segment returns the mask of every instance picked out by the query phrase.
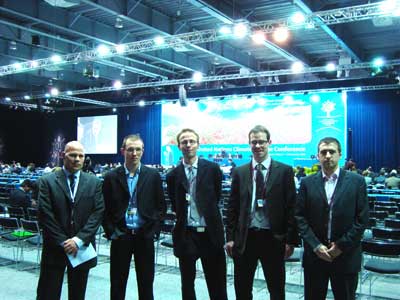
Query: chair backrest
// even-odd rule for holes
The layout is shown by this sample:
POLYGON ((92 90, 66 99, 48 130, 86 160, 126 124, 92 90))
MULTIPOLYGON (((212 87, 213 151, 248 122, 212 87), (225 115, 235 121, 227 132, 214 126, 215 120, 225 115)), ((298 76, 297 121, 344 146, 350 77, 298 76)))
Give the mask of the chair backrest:
POLYGON ((24 218, 25 216, 24 209, 21 207, 11 207, 11 206, 7 208, 9 216, 11 217, 20 218, 24 218))
POLYGON ((391 241, 383 240, 369 239, 365 239, 367 240, 362 240, 362 248, 363 252, 371 255, 382 256, 387 256, 396 257, 400 256, 400 241, 391 241))
POLYGON ((38 209, 36 208, 31 208, 31 207, 27 209, 28 219, 31 220, 37 221, 38 219, 38 209))
POLYGON ((0 227, 2 227, 2 229, 18 229, 20 228, 19 223, 17 218, 13 217, 0 217, 0 227))
POLYGON ((400 219, 388 218, 386 218, 385 221, 385 227, 389 228, 393 228, 400 229, 400 219))
POLYGON ((396 219, 400 219, 400 212, 397 212, 395 213, 396 219))
POLYGON ((370 211, 370 216, 371 218, 375 218, 381 220, 382 220, 388 217, 388 215, 389 215, 387 211, 370 211))
POLYGON ((373 226, 372 231, 373 238, 378 239, 383 239, 387 240, 388 239, 392 240, 396 240, 400 241, 400 229, 386 228, 382 228, 374 227, 373 226))
POLYGON ((369 228, 374 227, 377 225, 377 219, 375 218, 371 218, 370 216, 369 221, 369 228))
POLYGON ((20 219, 21 224, 22 228, 26 231, 28 231, 32 233, 36 233, 38 234, 40 233, 40 229, 39 226, 38 221, 27 220, 22 218, 23 219, 20 219))

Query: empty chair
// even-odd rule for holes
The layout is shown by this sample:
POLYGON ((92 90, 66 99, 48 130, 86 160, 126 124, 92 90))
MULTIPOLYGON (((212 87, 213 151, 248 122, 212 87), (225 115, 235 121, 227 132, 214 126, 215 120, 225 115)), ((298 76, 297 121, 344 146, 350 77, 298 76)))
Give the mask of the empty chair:
POLYGON ((388 218, 386 218, 385 221, 385 227, 390 228, 400 229, 400 219, 388 218))
POLYGON ((400 219, 400 212, 397 212, 395 213, 396 219, 400 219))
POLYGON ((368 226, 369 228, 376 227, 377 223, 377 219, 375 218, 371 218, 370 216, 369 221, 369 226, 368 226))
MULTIPOLYGON (((20 218, 21 226, 25 232, 30 232, 33 236, 27 239, 26 238, 26 242, 30 244, 35 246, 37 251, 36 263, 39 264, 40 260, 40 253, 42 242, 41 230, 40 230, 39 226, 38 221, 28 220, 22 218, 21 220, 20 218)), ((22 257, 24 246, 21 251, 21 257, 22 257)))
POLYGON ((377 239, 394 240, 399 240, 400 242, 400 229, 386 228, 380 228, 374 227, 373 229, 372 227, 372 232, 373 238, 377 239))
POLYGON ((38 210, 39 209, 30 207, 28 208, 27 209, 27 214, 28 220, 37 221, 38 219, 38 210))
POLYGON ((21 207, 11 207, 11 206, 7 208, 9 216, 13 218, 21 219, 19 218, 25 218, 25 213, 23 208, 21 207))
POLYGON ((378 220, 383 220, 389 216, 387 215, 389 215, 387 211, 370 211, 369 215, 371 219, 372 218, 376 218, 378 220))
POLYGON ((368 239, 362 241, 362 247, 364 254, 370 257, 364 257, 364 263, 363 268, 367 271, 370 279, 369 293, 371 296, 372 284, 372 273, 385 274, 400 274, 400 241, 392 241, 382 240, 368 239))
POLYGON ((18 263, 20 250, 20 241, 26 237, 20 233, 22 233, 20 225, 18 219, 13 217, 0 217, 0 226, 1 230, 0 235, 2 239, 6 241, 6 243, 9 243, 12 248, 13 254, 13 258, 12 260, 16 263, 18 263))

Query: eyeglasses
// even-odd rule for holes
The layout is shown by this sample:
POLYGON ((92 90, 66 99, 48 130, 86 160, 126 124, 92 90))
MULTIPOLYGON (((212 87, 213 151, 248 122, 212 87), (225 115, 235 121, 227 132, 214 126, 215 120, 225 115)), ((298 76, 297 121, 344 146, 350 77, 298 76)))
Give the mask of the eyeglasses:
POLYGON ((189 140, 184 140, 179 143, 182 145, 193 145, 197 144, 197 141, 195 140, 191 140, 191 139, 189 140))
POLYGON ((258 145, 257 144, 261 146, 263 146, 267 144, 269 142, 266 140, 252 140, 250 143, 254 146, 258 145))
POLYGON ((134 153, 134 152, 138 153, 142 152, 142 148, 138 148, 140 147, 136 148, 128 148, 124 150, 127 151, 129 153, 134 153))

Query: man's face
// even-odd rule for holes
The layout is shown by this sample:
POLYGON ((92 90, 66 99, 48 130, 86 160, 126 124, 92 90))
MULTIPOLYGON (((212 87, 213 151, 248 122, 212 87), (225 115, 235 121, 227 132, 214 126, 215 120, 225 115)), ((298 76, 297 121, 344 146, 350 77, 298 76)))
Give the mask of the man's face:
POLYGON ((197 138, 195 134, 191 132, 184 132, 180 135, 179 140, 179 144, 178 146, 182 153, 182 154, 186 160, 189 159, 196 157, 198 148, 199 148, 199 144, 197 140, 197 138))
POLYGON ((258 132, 256 133, 251 133, 250 136, 250 145, 253 156, 256 162, 260 163, 266 159, 268 155, 268 150, 270 143, 270 142, 267 138, 267 134, 264 132, 258 132))
POLYGON ((126 166, 127 165, 137 165, 140 163, 144 150, 144 146, 142 141, 140 140, 131 140, 127 139, 126 143, 124 148, 121 148, 121 152, 124 157, 126 166))
POLYGON ((341 158, 341 154, 338 149, 338 145, 335 143, 320 143, 319 148, 318 154, 317 156, 324 171, 335 171, 338 166, 339 159, 341 158))
POLYGON ((72 143, 68 143, 65 149, 64 156, 64 165, 65 169, 69 171, 70 173, 74 173, 78 171, 82 168, 85 156, 83 146, 78 142, 70 142, 72 143))

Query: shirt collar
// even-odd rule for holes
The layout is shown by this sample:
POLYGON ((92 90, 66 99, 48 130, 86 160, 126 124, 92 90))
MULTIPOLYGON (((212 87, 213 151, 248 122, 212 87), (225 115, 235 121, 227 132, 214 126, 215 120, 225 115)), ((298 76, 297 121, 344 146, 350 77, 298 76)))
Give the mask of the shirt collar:
POLYGON ((80 174, 81 171, 79 169, 77 172, 73 173, 69 172, 63 165, 62 169, 64 173, 67 178, 71 175, 73 175, 71 174, 75 175, 75 178, 79 178, 80 174))
MULTIPOLYGON (((128 178, 130 176, 130 172, 128 168, 127 169, 126 164, 124 164, 125 173, 128 178)), ((136 176, 136 174, 139 175, 140 173, 141 167, 141 163, 139 163, 139 165, 135 173, 136 176)))
POLYGON ((185 163, 183 159, 182 161, 183 165, 185 169, 192 167, 195 169, 199 168, 198 167, 198 158, 197 156, 195 161, 192 165, 188 164, 185 163))
POLYGON ((327 178, 329 181, 329 179, 333 179, 335 180, 339 178, 340 169, 338 166, 337 168, 333 174, 329 177, 325 174, 323 170, 321 170, 323 179, 327 178))
MULTIPOLYGON (((266 171, 267 170, 268 170, 271 164, 271 160, 272 160, 270 156, 269 156, 262 162, 261 163, 266 171)), ((254 157, 252 160, 252 167, 254 171, 256 167, 259 163, 254 160, 254 157)))

